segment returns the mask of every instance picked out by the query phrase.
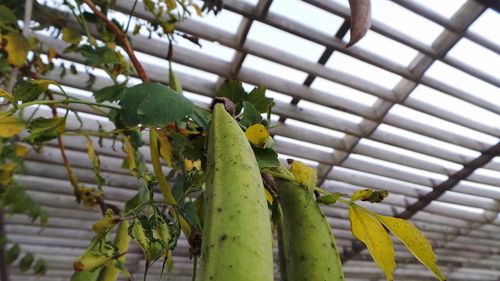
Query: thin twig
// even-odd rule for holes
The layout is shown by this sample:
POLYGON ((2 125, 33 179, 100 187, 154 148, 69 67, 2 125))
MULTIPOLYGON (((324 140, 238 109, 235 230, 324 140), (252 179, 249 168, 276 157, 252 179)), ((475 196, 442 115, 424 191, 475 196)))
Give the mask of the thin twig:
POLYGON ((138 60, 130 43, 125 33, 102 13, 91 0, 82 0, 87 4, 97 17, 101 19, 118 37, 125 51, 129 57, 141 80, 145 83, 150 82, 150 80, 147 75, 142 65, 138 60))
POLYGON ((131 10, 130 13, 130 15, 124 32, 126 34, 128 31, 131 21, 132 18, 138 1, 139 0, 135 0, 131 10))
MULTIPOLYGON (((78 180, 75 174, 74 173, 66 153, 64 142, 61 135, 58 135, 57 139, 59 148, 63 159, 64 166, 68 174, 70 181, 71 184, 74 190, 74 193, 78 203, 81 201, 80 187, 79 186, 78 180)), ((56 105, 52 104, 53 105, 50 105, 52 112, 53 117, 57 117, 57 109, 56 105)), ((47 95, 50 100, 54 100, 53 94, 48 91, 47 90, 47 95)))

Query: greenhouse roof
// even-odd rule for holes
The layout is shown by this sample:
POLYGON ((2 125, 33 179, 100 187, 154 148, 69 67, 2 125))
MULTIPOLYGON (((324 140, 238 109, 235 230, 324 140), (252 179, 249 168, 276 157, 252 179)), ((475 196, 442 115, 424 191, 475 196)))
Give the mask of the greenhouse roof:
MULTIPOLYGON (((274 98, 272 133, 281 159, 294 158, 315 166, 323 189, 350 194, 362 188, 385 189, 391 194, 382 203, 365 205, 376 213, 409 219, 422 230, 435 249, 440 267, 449 280, 500 280, 500 127, 500 18, 498 2, 483 0, 430 1, 420 0, 372 0, 372 26, 366 37, 353 47, 344 48, 349 36, 349 8, 347 0, 243 0, 224 0, 224 9, 216 16, 194 17, 177 25, 180 32, 199 37, 201 48, 178 35, 173 51, 173 67, 185 91, 185 95, 199 105, 208 107, 219 85, 227 78, 240 79, 247 90, 263 83, 267 88, 266 95, 274 98)), ((11 280, 68 280, 73 271, 72 262, 87 246, 92 234, 90 227, 101 214, 78 205, 74 199, 56 142, 52 140, 41 154, 31 153, 26 161, 26 174, 17 177, 28 189, 29 194, 47 210, 50 218, 46 229, 30 224, 23 215, 5 216, 5 229, 11 241, 20 243, 24 249, 45 258, 50 269, 44 277, 33 277, 15 270, 11 272, 11 280)), ((324 208, 344 260, 346 280, 386 280, 365 249, 352 235, 345 206, 335 204, 324 208)), ((57 67, 46 76, 58 82, 73 95, 91 99, 91 91, 113 84, 103 71, 84 67, 84 57, 62 51, 69 45, 48 35, 50 31, 33 31, 47 50, 54 48, 60 56, 58 62, 76 65, 78 73, 61 75, 62 69, 57 67)), ((112 140, 104 139, 104 146, 97 149, 101 156, 103 176, 107 179, 106 196, 120 206, 135 194, 136 180, 122 166, 123 152, 112 149, 112 140)), ((168 84, 167 40, 144 34, 130 35, 132 44, 151 79, 168 84)), ((65 136, 68 157, 80 181, 89 185, 95 184, 94 174, 85 149, 86 139, 65 136)), ((399 242, 395 244, 397 264, 394 280, 435 280, 431 272, 421 265, 399 242)), ((174 253, 175 266, 170 280, 191 280, 192 264, 189 257, 187 241, 182 239, 174 253)), ((111 128, 113 123, 82 106, 83 128, 111 128)), ((141 250, 135 245, 127 260, 136 281, 142 279, 144 265, 141 250)), ((114 8, 116 18, 123 20, 130 11, 134 0, 118 0, 114 8)), ((150 19, 151 15, 139 4, 134 12, 135 20, 150 19)), ((150 270, 148 280, 159 280, 161 261, 150 270)), ((57 1, 38 1, 54 13, 58 8, 57 1)), ((80 122, 71 115, 66 127, 79 128, 80 122)), ((49 109, 41 107, 39 114, 50 114, 49 109)), ((75 29, 80 26, 67 14, 75 29)))

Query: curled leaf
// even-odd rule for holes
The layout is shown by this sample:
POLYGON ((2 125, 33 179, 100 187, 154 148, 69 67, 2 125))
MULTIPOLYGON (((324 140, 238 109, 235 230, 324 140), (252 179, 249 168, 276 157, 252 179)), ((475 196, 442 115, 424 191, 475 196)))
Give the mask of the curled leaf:
POLYGON ((346 47, 346 48, 354 45, 364 37, 371 25, 371 5, 370 0, 349 0, 349 3, 351 11, 351 23, 350 40, 346 47))
POLYGON ((328 194, 317 198, 316 201, 318 203, 328 205, 336 203, 336 201, 344 194, 336 192, 334 193, 328 194))
POLYGON ((267 129, 264 125, 260 124, 256 124, 251 126, 246 130, 245 134, 250 142, 255 145, 259 147, 263 147, 270 136, 268 131, 267 129))
POLYGON ((388 192, 386 190, 376 191, 378 190, 362 189, 364 190, 359 190, 353 193, 351 197, 351 201, 358 201, 356 200, 368 201, 372 203, 377 203, 381 202, 388 196, 388 192))

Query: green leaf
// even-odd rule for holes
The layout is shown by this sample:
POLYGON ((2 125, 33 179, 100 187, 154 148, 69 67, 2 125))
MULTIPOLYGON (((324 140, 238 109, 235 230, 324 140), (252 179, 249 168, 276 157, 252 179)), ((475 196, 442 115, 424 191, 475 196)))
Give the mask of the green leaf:
POLYGON ((34 257, 32 253, 27 253, 20 261, 19 263, 19 267, 21 272, 25 272, 28 271, 31 267, 31 266, 34 261, 34 257))
POLYGON ((126 89, 121 102, 121 117, 124 124, 129 127, 134 127, 140 124, 147 126, 160 127, 164 127, 169 123, 179 121, 191 114, 194 109, 194 104, 188 99, 169 88, 158 83, 145 83, 126 89))
POLYGON ((351 226, 351 230, 354 236, 365 244, 378 267, 381 268, 386 275, 387 280, 393 280, 393 273, 396 266, 395 261, 395 254, 392 241, 388 233, 379 221, 365 212, 362 207, 352 204, 349 207, 349 218, 351 226))
POLYGON ((244 107, 243 116, 240 123, 243 125, 247 127, 255 124, 259 124, 262 120, 260 113, 251 102, 244 101, 243 104, 244 107))
POLYGON ((439 280, 445 280, 444 276, 439 269, 436 263, 437 262, 437 258, 433 250, 431 245, 419 229, 406 220, 398 218, 377 215, 377 217, 387 229, 403 243, 416 258, 430 270, 432 271, 439 280))
POLYGON ((43 93, 47 91, 49 84, 52 82, 48 80, 32 80, 26 83, 18 84, 13 90, 13 96, 17 101, 28 102, 35 100, 43 93))
POLYGON ((8 250, 5 256, 5 264, 9 265, 10 264, 16 260, 19 256, 21 251, 20 246, 16 243, 8 250))
POLYGON ((40 117, 31 121, 30 126, 29 124, 30 135, 25 138, 24 140, 31 143, 34 143, 46 141, 56 138, 64 132, 65 128, 65 117, 55 117, 47 119, 48 118, 40 117))
POLYGON ((46 273, 47 269, 45 261, 42 259, 38 259, 34 265, 33 267, 33 271, 35 275, 44 275, 46 273))
POLYGON ((63 36, 62 40, 66 42, 71 44, 75 44, 79 43, 82 39, 82 37, 80 33, 74 30, 67 27, 64 27, 62 31, 63 36))
POLYGON ((125 211, 127 212, 133 209, 150 200, 149 192, 145 186, 140 186, 136 195, 130 199, 125 203, 125 211))
POLYGON ((272 98, 265 97, 266 87, 261 85, 253 89, 246 98, 246 101, 249 102, 254 105, 255 108, 261 113, 265 113, 275 104, 272 98))
POLYGON ((252 149, 254 150, 255 156, 260 169, 269 168, 279 167, 280 163, 278 159, 278 154, 271 148, 263 148, 252 145, 252 149))
POLYGON ((115 84, 117 85, 108 86, 94 92, 93 94, 96 101, 100 103, 106 101, 107 101, 111 102, 120 100, 122 97, 126 88, 123 84, 115 84))
POLYGON ((200 230, 201 226, 199 218, 198 219, 196 208, 195 208, 193 203, 191 202, 186 202, 179 210, 183 217, 184 217, 191 227, 191 229, 196 229, 200 230))
POLYGON ((216 95, 216 96, 221 97, 226 97, 234 103, 235 107, 235 115, 238 115, 243 107, 243 102, 246 98, 247 94, 244 89, 241 82, 236 80, 226 80, 222 85, 216 95))
POLYGON ((351 197, 351 201, 356 201, 360 200, 364 201, 368 201, 372 203, 377 203, 382 202, 384 198, 388 197, 388 192, 385 190, 379 190, 381 191, 366 189, 362 189, 364 190, 359 190, 353 193, 351 197))
POLYGON ((0 234, 0 248, 6 247, 4 246, 7 244, 7 240, 6 236, 2 234, 1 236, 0 234))
POLYGON ((197 125, 203 128, 207 128, 209 127, 209 123, 211 119, 211 112, 205 109, 198 106, 195 106, 195 107, 193 111, 190 116, 197 125))
POLYGON ((88 64, 92 65, 111 64, 115 64, 119 63, 119 59, 115 51, 105 46, 101 47, 95 47, 91 45, 84 45, 79 48, 80 54, 85 58, 88 64))
POLYGON ((333 193, 329 194, 319 197, 316 199, 317 203, 328 205, 336 203, 336 202, 339 198, 343 196, 343 194, 338 192, 333 193))
POLYGON ((8 8, 4 5, 0 5, 0 26, 11 25, 15 25, 17 21, 17 19, 14 13, 8 8))

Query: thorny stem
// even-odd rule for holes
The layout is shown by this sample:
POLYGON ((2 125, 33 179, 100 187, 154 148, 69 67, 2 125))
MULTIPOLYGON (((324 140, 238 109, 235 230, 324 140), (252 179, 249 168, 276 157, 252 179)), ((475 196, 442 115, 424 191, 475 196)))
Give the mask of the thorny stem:
POLYGON ((97 17, 101 19, 118 37, 122 44, 122 46, 129 57, 141 80, 145 83, 150 82, 150 80, 147 75, 142 65, 138 60, 130 43, 125 33, 117 26, 106 17, 96 6, 91 0, 82 0, 87 4, 97 17))

